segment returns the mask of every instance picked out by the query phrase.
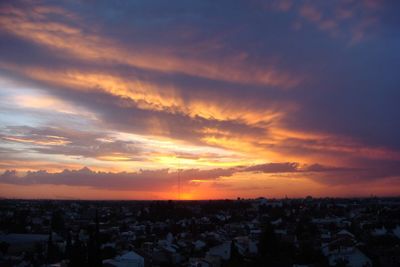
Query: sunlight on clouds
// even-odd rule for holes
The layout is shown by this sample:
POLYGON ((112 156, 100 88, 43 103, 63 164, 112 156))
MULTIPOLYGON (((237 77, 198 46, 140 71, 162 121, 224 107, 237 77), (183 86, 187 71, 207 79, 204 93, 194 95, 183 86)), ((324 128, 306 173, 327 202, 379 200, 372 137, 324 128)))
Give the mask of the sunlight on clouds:
POLYGON ((199 158, 193 159, 178 157, 171 155, 159 156, 155 155, 149 158, 149 160, 153 161, 160 164, 166 167, 176 169, 186 169, 200 167, 198 168, 217 167, 234 167, 240 165, 249 164, 254 162, 254 160, 245 158, 241 159, 231 159, 227 158, 223 159, 213 158, 202 158, 200 153, 199 158))
POLYGON ((31 139, 27 138, 9 137, 6 136, 2 138, 7 141, 12 141, 16 142, 29 143, 41 145, 65 145, 71 142, 68 141, 64 139, 66 138, 55 136, 47 136, 47 138, 42 140, 31 139))
POLYGON ((185 169, 195 167, 229 167, 254 162, 252 158, 248 158, 246 155, 238 153, 236 151, 228 149, 227 150, 220 148, 208 146, 197 146, 171 139, 148 136, 149 137, 125 133, 118 133, 115 135, 123 140, 126 140, 140 142, 144 148, 148 151, 145 155, 148 160, 160 164, 160 166, 177 169, 185 169))
POLYGON ((15 98, 12 101, 16 103, 19 107, 24 108, 42 109, 60 112, 62 113, 77 114, 78 111, 77 108, 62 101, 56 98, 46 95, 42 94, 34 95, 23 94, 18 94, 12 97, 15 98))
MULTIPOLYGON (((184 59, 177 57, 168 50, 157 49, 157 54, 154 56, 154 50, 149 51, 149 48, 137 47, 127 49, 119 44, 100 36, 93 35, 87 32, 83 33, 80 29, 72 26, 48 21, 50 9, 45 11, 33 12, 19 10, 10 6, 1 10, 0 11, 1 16, 0 21, 4 29, 22 38, 31 40, 42 45, 68 52, 75 56, 89 60, 96 60, 115 61, 131 65, 136 67, 166 72, 178 72, 201 77, 248 84, 255 84, 277 86, 285 88, 292 87, 298 84, 303 78, 295 77, 291 74, 276 70, 273 66, 261 68, 256 68, 243 62, 240 56, 233 60, 227 60, 222 63, 215 61, 207 61, 200 59, 184 59), (132 56, 132 51, 139 51, 134 54, 132 56)), ((75 23, 82 23, 79 19, 75 19, 75 23)), ((57 14, 61 15, 58 9, 57 14)))
POLYGON ((96 158, 103 161, 131 161, 132 159, 132 158, 128 156, 121 155, 115 154, 117 155, 110 155, 100 156, 96 158))
MULTIPOLYGON (((277 120, 284 115, 281 111, 265 110, 261 112, 249 106, 238 106, 234 103, 230 104, 224 104, 218 103, 210 99, 188 101, 184 101, 181 97, 177 88, 165 85, 161 86, 138 80, 138 79, 129 80, 114 75, 98 73, 89 73, 82 71, 75 70, 59 71, 47 69, 33 68, 17 68, 32 78, 47 82, 54 86, 59 86, 68 87, 74 90, 103 91, 123 98, 127 98, 135 101, 131 104, 143 109, 148 110, 164 111, 170 113, 180 113, 185 114, 193 118, 198 117, 207 119, 228 120, 239 120, 248 124, 267 123, 277 120)), ((130 102, 122 102, 121 105, 129 107, 130 102)), ((11 69, 16 69, 16 66, 2 66, 11 69)))
POLYGON ((34 197, 78 197, 84 194, 85 198, 166 199, 197 199, 269 196, 278 197, 299 197, 305 194, 343 196, 352 192, 366 194, 368 185, 374 186, 378 192, 396 192, 392 188, 398 177, 400 156, 396 125, 397 103, 396 49, 399 45, 390 37, 397 24, 392 20, 393 12, 381 13, 383 2, 366 0, 358 2, 343 0, 326 5, 307 1, 274 1, 270 3, 237 4, 250 12, 237 18, 237 11, 211 4, 218 12, 207 12, 195 4, 182 10, 174 3, 160 13, 151 3, 145 13, 135 1, 121 11, 111 3, 93 6, 90 2, 68 3, 16 2, 0 3, 1 47, 5 51, 0 58, 0 170, 19 170, 33 175, 27 184, 0 185, 0 196, 9 196, 12 190, 15 196, 34 197), (177 180, 180 173, 186 173, 182 185, 178 189, 177 180), (382 21, 390 25, 380 31, 373 31, 382 21), (80 174, 80 179, 64 178, 65 173, 80 174), (345 184, 360 181, 359 189, 345 184), (367 39, 374 34, 380 36, 368 44, 367 39), (378 165, 370 173, 370 165, 378 165))
POLYGON ((157 149, 158 151, 162 150, 170 151, 173 155, 181 153, 186 153, 203 154, 212 153, 216 155, 219 155, 228 157, 237 154, 232 151, 210 146, 198 146, 190 144, 186 142, 181 141, 165 137, 153 136, 147 136, 129 133, 123 132, 118 132, 113 134, 117 138, 123 140, 145 143, 147 147, 151 150, 157 149))
POLYGON ((209 145, 212 145, 226 149, 231 149, 235 151, 239 151, 245 153, 253 154, 257 154, 257 152, 264 152, 264 148, 257 147, 253 144, 252 140, 247 140, 239 138, 229 137, 219 137, 214 135, 210 135, 203 138, 202 137, 202 141, 209 145))

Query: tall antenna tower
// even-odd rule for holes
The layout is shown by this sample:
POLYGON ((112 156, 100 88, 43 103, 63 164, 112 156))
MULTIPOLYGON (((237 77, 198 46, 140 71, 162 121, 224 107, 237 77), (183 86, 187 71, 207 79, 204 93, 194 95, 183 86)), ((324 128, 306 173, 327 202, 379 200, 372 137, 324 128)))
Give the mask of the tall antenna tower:
POLYGON ((180 164, 180 159, 178 156, 178 200, 181 200, 181 178, 180 171, 181 173, 180 164))

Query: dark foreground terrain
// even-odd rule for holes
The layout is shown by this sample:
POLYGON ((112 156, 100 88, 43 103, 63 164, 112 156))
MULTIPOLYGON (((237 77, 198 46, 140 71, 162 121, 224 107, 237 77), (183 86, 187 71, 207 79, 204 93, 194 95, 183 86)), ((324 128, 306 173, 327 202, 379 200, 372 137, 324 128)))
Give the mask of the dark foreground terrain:
POLYGON ((0 266, 220 266, 389 266, 400 266, 400 198, 333 199, 329 198, 317 199, 309 197, 303 199, 292 199, 270 200, 265 198, 211 201, 83 201, 39 200, 0 200, 0 266))

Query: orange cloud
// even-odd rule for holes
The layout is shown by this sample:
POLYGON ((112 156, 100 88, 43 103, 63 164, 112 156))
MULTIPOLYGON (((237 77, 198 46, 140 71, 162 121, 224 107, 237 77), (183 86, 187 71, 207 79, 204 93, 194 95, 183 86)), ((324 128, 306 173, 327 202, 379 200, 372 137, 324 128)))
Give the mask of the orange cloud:
MULTIPOLYGON (((175 56, 173 52, 157 48, 157 53, 152 49, 140 47, 132 47, 126 48, 115 42, 87 32, 83 33, 82 29, 61 23, 48 21, 47 16, 53 12, 52 8, 39 9, 35 13, 30 10, 20 10, 10 6, 0 10, 0 22, 5 30, 20 37, 60 51, 87 60, 107 62, 117 62, 145 69, 166 72, 176 72, 203 78, 248 84, 257 84, 288 88, 296 85, 304 78, 277 69, 272 64, 267 67, 257 67, 245 62, 242 57, 235 57, 221 61, 196 59, 192 58, 186 59, 175 56)), ((56 8, 56 14, 60 16, 72 16, 68 13, 56 8)), ((75 18, 76 23, 80 22, 79 18, 75 18)))

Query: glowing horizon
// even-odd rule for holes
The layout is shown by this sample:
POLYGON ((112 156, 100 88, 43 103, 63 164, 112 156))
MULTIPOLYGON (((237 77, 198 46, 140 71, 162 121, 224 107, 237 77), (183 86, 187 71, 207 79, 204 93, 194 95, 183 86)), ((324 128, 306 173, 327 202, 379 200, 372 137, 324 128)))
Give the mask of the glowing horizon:
POLYGON ((325 4, 307 1, 273 0, 244 3, 220 2, 217 6, 210 1, 163 3, 134 2, 97 4, 84 2, 5 2, 0 4, 0 68, 0 198, 139 199, 210 199, 270 197, 339 196, 396 196, 400 195, 399 90, 398 64, 400 55, 395 3, 383 0, 341 1, 325 4))

